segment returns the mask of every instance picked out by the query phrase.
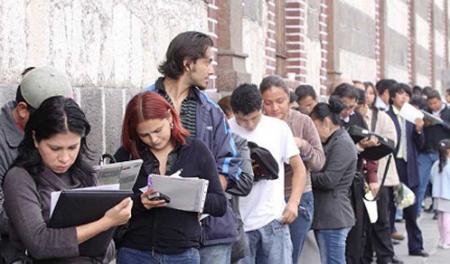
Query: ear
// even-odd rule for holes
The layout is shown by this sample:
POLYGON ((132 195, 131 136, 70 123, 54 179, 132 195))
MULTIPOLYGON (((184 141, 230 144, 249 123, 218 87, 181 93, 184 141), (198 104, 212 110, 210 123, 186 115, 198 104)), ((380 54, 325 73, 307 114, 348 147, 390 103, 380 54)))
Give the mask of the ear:
POLYGON ((167 118, 170 124, 174 123, 173 122, 173 115, 170 109, 169 108, 168 113, 169 113, 168 118, 167 118))
POLYGON ((21 120, 26 119, 29 115, 30 114, 28 109, 28 105, 24 102, 19 102, 16 106, 16 111, 18 115, 21 120))
POLYGON ((185 70, 185 72, 190 72, 191 70, 192 60, 188 58, 187 58, 183 60, 183 66, 185 70))

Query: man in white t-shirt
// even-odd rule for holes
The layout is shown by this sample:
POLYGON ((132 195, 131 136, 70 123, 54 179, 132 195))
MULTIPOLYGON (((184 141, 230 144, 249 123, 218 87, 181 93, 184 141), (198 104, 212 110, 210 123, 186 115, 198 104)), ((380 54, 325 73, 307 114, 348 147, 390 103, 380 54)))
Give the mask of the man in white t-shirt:
POLYGON ((248 84, 242 84, 234 90, 231 96, 231 106, 235 117, 229 121, 232 131, 263 148, 268 149, 277 162, 279 170, 278 179, 272 180, 262 180, 255 182, 250 194, 246 197, 240 197, 240 211, 244 224, 244 229, 249 240, 250 254, 242 260, 241 264, 280 263, 278 264, 292 263, 292 244, 288 224, 294 221, 297 216, 299 203, 306 181, 306 171, 302 162, 291 131, 286 123, 278 119, 262 115, 262 98, 256 85, 248 84), (283 163, 289 163, 293 169, 292 186, 292 192, 287 203, 284 199, 284 168, 283 163))

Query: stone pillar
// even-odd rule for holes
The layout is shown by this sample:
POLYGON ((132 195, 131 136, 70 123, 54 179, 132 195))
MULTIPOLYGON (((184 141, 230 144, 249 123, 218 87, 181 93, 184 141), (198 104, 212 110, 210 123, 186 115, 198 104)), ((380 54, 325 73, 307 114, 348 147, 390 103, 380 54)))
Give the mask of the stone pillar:
POLYGON ((217 76, 216 85, 218 92, 230 92, 240 84, 244 82, 250 82, 250 75, 245 68, 245 60, 248 54, 244 54, 242 50, 242 27, 243 11, 242 0, 215 0, 218 8, 217 40, 217 48, 218 46, 217 59, 218 65, 216 68, 216 74, 217 76))

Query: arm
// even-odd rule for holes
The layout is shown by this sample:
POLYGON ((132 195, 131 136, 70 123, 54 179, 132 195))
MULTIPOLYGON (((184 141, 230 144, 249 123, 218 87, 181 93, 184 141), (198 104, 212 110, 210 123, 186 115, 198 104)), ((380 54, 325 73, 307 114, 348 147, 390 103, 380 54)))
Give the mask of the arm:
POLYGON ((313 187, 320 189, 330 190, 334 189, 341 180, 348 168, 351 164, 352 160, 350 157, 342 155, 342 153, 353 153, 354 144, 346 141, 339 141, 334 142, 332 148, 329 155, 327 155, 327 160, 323 169, 319 172, 315 172, 311 173, 311 178, 313 187))
POLYGON ((198 141, 197 146, 197 157, 201 157, 199 164, 201 170, 204 174, 200 177, 209 181, 209 182, 204 209, 204 213, 208 213, 214 216, 220 217, 224 215, 226 211, 227 206, 227 202, 222 187, 220 183, 215 165, 214 159, 210 152, 204 144, 198 141))
POLYGON ((305 123, 304 128, 305 130, 303 134, 304 138, 300 147, 299 146, 302 159, 305 163, 308 168, 312 171, 320 171, 325 163, 325 155, 323 149, 318 132, 310 117, 305 119, 305 123))
MULTIPOLYGON (((79 255, 78 248, 79 244, 96 235, 103 231, 107 230, 119 221, 123 222, 123 218, 119 218, 117 214, 109 214, 101 219, 92 223, 77 227, 59 228, 48 228, 43 218, 39 194, 32 178, 23 169, 13 169, 7 175, 4 182, 5 200, 5 208, 10 218, 13 227, 18 234, 22 243, 34 258, 41 259, 71 257, 75 257, 79 255), (21 186, 20 191, 17 191, 17 186, 21 186)), ((127 208, 128 212, 126 220, 132 215, 130 213, 132 202, 121 202, 127 204, 127 208)))
POLYGON ((292 181, 292 191, 285 209, 283 213, 283 223, 289 224, 293 222, 297 216, 298 212, 298 205, 300 204, 301 196, 304 190, 306 181, 306 170, 304 165, 299 156, 300 155, 296 155, 289 158, 289 163, 292 168, 293 172, 292 181))
POLYGON ((240 165, 241 170, 240 177, 239 181, 230 181, 228 187, 227 192, 233 195, 241 196, 245 196, 249 194, 252 188, 254 175, 253 172, 251 159, 250 154, 250 150, 247 143, 247 140, 233 133, 233 139, 234 139, 239 152, 241 156, 241 167, 240 165))

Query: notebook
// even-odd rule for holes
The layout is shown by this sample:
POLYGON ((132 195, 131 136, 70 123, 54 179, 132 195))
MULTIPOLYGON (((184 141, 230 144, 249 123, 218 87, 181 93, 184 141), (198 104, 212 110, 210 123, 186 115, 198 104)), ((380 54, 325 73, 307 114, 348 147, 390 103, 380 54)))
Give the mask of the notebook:
POLYGON ((95 171, 96 169, 97 175, 98 185, 119 185, 119 190, 131 190, 139 173, 140 169, 144 160, 141 159, 134 160, 94 166, 95 171))
MULTIPOLYGON (((153 174, 149 175, 151 180, 153 189, 166 195, 170 198, 170 201, 167 205, 167 207, 184 211, 197 212, 203 212, 204 205, 206 198, 209 181, 204 179, 196 178, 173 176, 164 176, 153 174)), ((140 189, 143 192, 147 191, 148 185, 140 189)))

